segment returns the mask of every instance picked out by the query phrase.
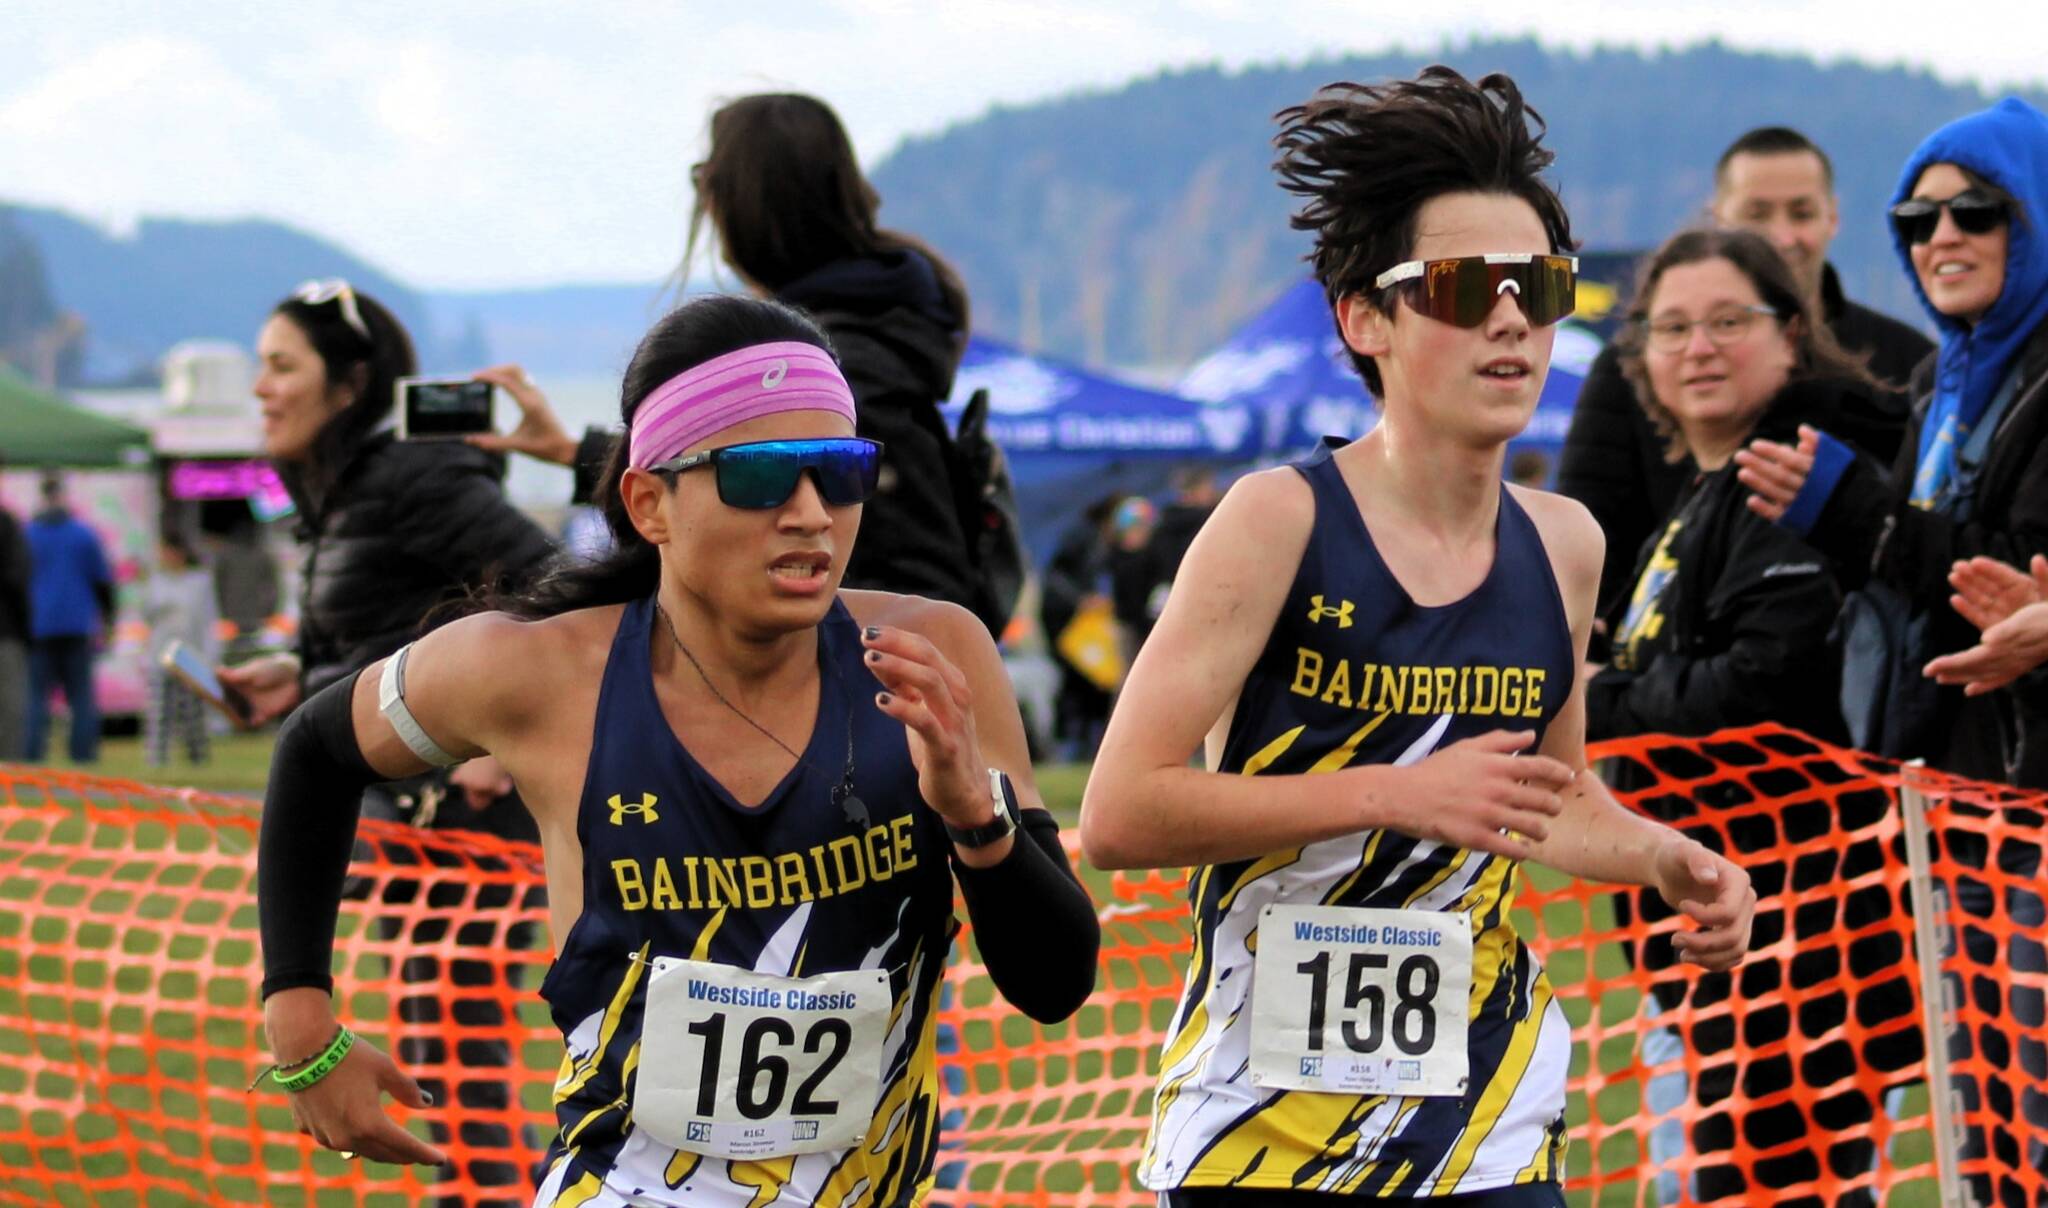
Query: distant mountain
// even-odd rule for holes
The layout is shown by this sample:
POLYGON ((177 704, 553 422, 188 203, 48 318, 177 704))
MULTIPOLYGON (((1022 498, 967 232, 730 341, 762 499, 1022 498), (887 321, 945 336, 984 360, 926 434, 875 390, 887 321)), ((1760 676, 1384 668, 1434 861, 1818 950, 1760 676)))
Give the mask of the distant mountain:
MULTIPOLYGON (((1533 41, 1496 41, 1228 72, 1211 68, 1162 73, 1124 87, 993 111, 904 145, 872 168, 887 224, 923 235, 957 263, 971 288, 977 330, 1088 363, 1184 368, 1302 273, 1306 238, 1287 227, 1292 200, 1276 186, 1271 168, 1272 113, 1334 80, 1379 81, 1443 60, 1472 75, 1498 69, 1512 74, 1549 124, 1558 182, 1587 249, 1646 248, 1700 215, 1720 148, 1746 128, 1780 122, 1805 130, 1834 156, 1844 218, 1834 257, 1852 296, 1916 322, 1921 318, 1889 248, 1881 210, 1906 154, 1934 126, 1992 102, 1994 95, 1915 71, 1737 51, 1715 44, 1665 52, 1548 50, 1533 41)), ((428 372, 457 372, 508 359, 554 374, 617 374, 646 326, 673 301, 660 283, 493 292, 417 292, 328 241, 274 222, 147 219, 123 238, 56 211, 0 206, 0 262, 42 266, 48 290, 0 285, 0 314, 43 314, 48 302, 85 320, 83 375, 100 381, 146 373, 170 343, 201 335, 249 342, 267 309, 300 279, 343 275, 391 305, 413 332, 428 372)), ((2048 92, 2022 94, 2048 108, 2048 92)))
MULTIPOLYGON (((56 305, 84 317, 87 325, 85 375, 98 381, 145 373, 170 345, 187 338, 222 338, 250 345, 268 310, 298 283, 309 278, 344 277, 391 308, 417 338, 426 332, 427 307, 418 293, 338 246, 280 223, 254 219, 216 222, 144 218, 131 236, 118 237, 70 215, 47 209, 12 207, 13 224, 39 246, 56 305)), ((429 354, 433 343, 430 333, 420 341, 429 354)))
MULTIPOLYGON (((1558 181, 1581 239, 1589 250, 1650 247, 1698 215, 1711 190, 1713 160, 1735 135, 1765 123, 1795 125, 1828 150, 1835 162, 1844 218, 1833 255, 1851 295, 1917 322, 1920 316, 1889 247, 1882 212, 1906 155, 1934 127, 1997 99, 1975 87, 1947 84, 1924 72, 1730 50, 1716 43, 1668 52, 1547 50, 1533 41, 1491 41, 1424 52, 1398 52, 1228 73, 1212 68, 1165 73, 1111 90, 992 112, 929 137, 909 141, 873 169, 887 224, 920 234, 954 259, 971 286, 977 328, 1091 363, 1186 365, 1302 273, 1307 239, 1287 228, 1292 203, 1271 172, 1273 114, 1334 80, 1372 81, 1411 74, 1430 62, 1447 62, 1469 75, 1505 70, 1548 122, 1558 181)), ((2048 92, 2021 94, 2048 108, 2048 92)))

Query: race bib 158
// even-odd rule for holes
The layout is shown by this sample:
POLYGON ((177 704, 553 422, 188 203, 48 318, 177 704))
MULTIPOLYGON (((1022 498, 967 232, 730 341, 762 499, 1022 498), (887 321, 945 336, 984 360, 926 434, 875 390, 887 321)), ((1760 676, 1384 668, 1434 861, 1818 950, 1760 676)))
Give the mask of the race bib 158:
POLYGON ((1463 1095, 1469 1082, 1468 1033, 1472 959, 1471 923, 1463 913, 1322 906, 1268 905, 1262 912, 1258 928, 1253 990, 1250 1079, 1255 1087, 1335 1093, 1446 1096, 1463 1095))
POLYGON ((879 970, 844 971, 797 978, 761 974, 723 964, 658 957, 648 987, 633 1111, 634 1122, 656 1139, 680 1149, 721 1158, 753 1160, 845 1148, 862 1139, 874 1113, 891 1002, 887 972, 879 970))

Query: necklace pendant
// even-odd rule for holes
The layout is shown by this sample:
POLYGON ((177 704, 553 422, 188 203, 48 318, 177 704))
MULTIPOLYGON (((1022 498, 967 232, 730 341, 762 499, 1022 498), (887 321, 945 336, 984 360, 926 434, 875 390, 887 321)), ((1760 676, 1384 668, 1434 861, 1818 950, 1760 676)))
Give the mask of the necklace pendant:
POLYGON ((842 799, 841 806, 848 823, 855 828, 864 831, 870 827, 870 816, 867 805, 857 796, 850 792, 842 799))

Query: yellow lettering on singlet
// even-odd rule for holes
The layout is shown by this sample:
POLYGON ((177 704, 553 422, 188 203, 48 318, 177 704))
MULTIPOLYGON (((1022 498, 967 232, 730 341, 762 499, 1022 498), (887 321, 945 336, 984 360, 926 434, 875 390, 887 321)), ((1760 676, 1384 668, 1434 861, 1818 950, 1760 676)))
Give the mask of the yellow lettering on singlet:
POLYGON ((730 858, 704 858, 709 890, 709 907, 716 908, 730 906, 743 906, 736 869, 730 858))
POLYGON ((1313 697, 1317 695, 1320 687, 1323 658, 1317 651, 1297 647, 1297 670, 1289 691, 1299 695, 1313 697))
POLYGON ((876 826, 868 829, 864 836, 868 864, 876 881, 882 881, 890 878, 894 871, 891 861, 891 849, 889 843, 889 834, 886 826, 876 826))
POLYGON ((1382 665, 1379 669, 1379 695, 1373 711, 1383 713, 1400 713, 1405 711, 1407 668, 1382 665))
POLYGON ((1511 667, 1501 669, 1501 687, 1499 711, 1502 716, 1520 716, 1524 706, 1524 669, 1511 667))
POLYGON ((1350 694, 1349 675, 1349 664, 1347 660, 1339 659, 1319 698, 1325 703, 1335 703, 1346 708, 1352 707, 1353 701, 1350 694))
POLYGON ((818 884, 817 896, 820 900, 832 897, 836 890, 826 864, 825 849, 821 844, 810 849, 810 854, 816 869, 818 884))
POLYGON ((784 906, 811 900, 813 896, 802 855, 793 852, 779 854, 773 859, 778 881, 777 904, 784 906))
POLYGON ((1496 712, 1500 691, 1500 669, 1490 666, 1477 666, 1470 669, 1473 685, 1468 710, 1469 714, 1475 716, 1488 716, 1496 712))
POLYGON ((619 892, 623 910, 637 911, 646 908, 647 900, 642 873, 637 862, 629 858, 614 860, 611 865, 619 892))
POLYGON ((1409 713, 1420 715, 1436 712, 1434 688, 1435 680, 1429 667, 1410 667, 1403 669, 1408 673, 1409 687, 1409 713))
POLYGON ((1528 687, 1527 691, 1526 706, 1521 715, 1532 718, 1541 716, 1541 701, 1543 685, 1547 674, 1545 670, 1540 668, 1530 668, 1525 671, 1528 687))
POLYGON ((904 872, 917 867, 917 858, 913 849, 912 815, 905 814, 893 819, 889 824, 893 842, 892 867, 897 872, 904 872))
POLYGON ((668 862, 665 858, 658 858, 654 861, 650 907, 655 910, 677 910, 682 908, 682 903, 676 892, 676 888, 668 862))
POLYGON ((703 905, 700 889, 699 874, 699 857, 690 856, 682 858, 688 895, 687 901, 689 909, 701 909, 703 905))
POLYGON ((769 859, 763 856, 748 855, 740 858, 739 867, 745 886, 747 907, 751 909, 763 909, 773 905, 775 899, 773 866, 769 859))
POLYGON ((1436 692, 1437 712, 1451 712, 1455 710, 1454 688, 1457 677, 1457 670, 1449 667, 1439 667, 1434 669, 1436 692))
POLYGON ((831 841, 828 845, 838 877, 838 891, 842 893, 849 892, 866 883, 867 873, 863 861, 863 850, 859 839, 854 836, 843 836, 831 841), (851 853, 851 868, 848 867, 847 855, 851 853))

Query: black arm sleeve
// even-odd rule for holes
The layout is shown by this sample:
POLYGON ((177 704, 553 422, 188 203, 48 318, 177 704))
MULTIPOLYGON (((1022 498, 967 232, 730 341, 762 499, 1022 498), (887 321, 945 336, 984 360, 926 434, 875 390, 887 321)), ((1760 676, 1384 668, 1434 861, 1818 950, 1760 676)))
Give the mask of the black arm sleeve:
POLYGON ((1041 1024, 1059 1022, 1076 1012, 1095 987, 1100 931, 1093 903, 1071 867, 1059 840, 1058 822, 1044 809, 1025 809, 1009 855, 993 866, 977 869, 953 862, 983 963, 1004 999, 1041 1024))
POLYGON ((589 427, 578 443, 573 463, 574 481, 571 504, 601 506, 594 498, 597 485, 615 440, 615 434, 607 428, 589 427))
POLYGON ((354 733, 351 702, 358 672, 329 685, 295 710, 282 727, 273 756, 259 835, 257 878, 260 929, 264 964, 263 997, 298 986, 332 990, 332 948, 342 888, 351 856, 363 789, 384 779, 364 760, 354 733))

